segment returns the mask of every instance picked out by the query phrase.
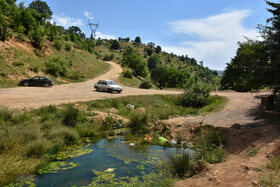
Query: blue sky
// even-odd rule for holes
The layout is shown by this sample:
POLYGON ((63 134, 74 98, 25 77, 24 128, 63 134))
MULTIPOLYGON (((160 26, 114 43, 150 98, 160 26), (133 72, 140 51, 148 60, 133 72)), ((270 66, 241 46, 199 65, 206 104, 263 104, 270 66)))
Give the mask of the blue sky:
MULTIPOLYGON (((267 6, 264 0, 164 0, 72 0, 46 0, 53 12, 53 20, 57 25, 61 25, 67 28, 72 25, 79 26, 86 35, 90 37, 90 28, 87 26, 89 18, 92 23, 99 22, 100 26, 97 30, 97 37, 112 39, 116 39, 119 37, 130 37, 133 41, 136 36, 140 36, 142 43, 154 42, 156 45, 160 45, 165 52, 172 52, 179 55, 187 55, 205 63, 203 64, 211 69, 222 70, 226 67, 226 63, 230 61, 235 54, 237 47, 237 42, 244 40, 244 37, 256 38, 258 34, 257 24, 265 24, 266 19, 271 16, 266 10, 267 6)), ((32 0, 26 0, 24 4, 28 5, 32 0)), ((279 0, 274 0, 274 2, 279 2, 279 0)))

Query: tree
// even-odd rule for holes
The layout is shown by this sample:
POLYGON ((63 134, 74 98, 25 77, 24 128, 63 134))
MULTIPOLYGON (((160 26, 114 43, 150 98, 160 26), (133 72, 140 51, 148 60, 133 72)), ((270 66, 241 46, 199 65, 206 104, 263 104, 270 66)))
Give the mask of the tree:
POLYGON ((15 13, 14 18, 14 22, 16 30, 22 30, 19 28, 23 27, 24 29, 23 33, 27 34, 37 26, 36 21, 37 20, 33 17, 31 12, 30 9, 18 9, 15 13))
POLYGON ((135 51, 131 47, 127 47, 123 54, 122 64, 127 67, 131 68, 133 75, 136 76, 146 77, 148 72, 147 69, 147 62, 145 62, 142 56, 135 51))
POLYGON ((148 58, 148 67, 151 72, 159 63, 160 65, 160 58, 156 55, 154 55, 148 58))
POLYGON ((52 17, 53 13, 52 11, 46 2, 39 0, 35 0, 29 4, 29 9, 37 10, 35 11, 37 12, 33 12, 33 16, 35 17, 37 21, 41 23, 46 21, 47 20, 51 20, 51 15, 52 17))
POLYGON ((157 46, 155 49, 155 53, 159 54, 161 51, 162 50, 160 46, 157 46))
POLYGON ((134 41, 135 43, 140 44, 141 44, 141 38, 138 36, 137 36, 134 41))
POLYGON ((146 44, 148 45, 147 46, 151 48, 155 48, 155 43, 151 42, 150 42, 146 44))
POLYGON ((113 40, 112 45, 111 43, 110 49, 112 49, 116 50, 120 49, 120 45, 118 41, 117 40, 113 40))
POLYGON ((268 56, 267 49, 266 51, 267 46, 263 42, 251 40, 247 40, 246 42, 240 43, 235 57, 228 63, 222 78, 221 83, 222 89, 232 89, 238 91, 246 91, 257 90, 261 88, 265 85, 266 76, 267 72, 268 56))
POLYGON ((152 50, 154 49, 149 47, 145 49, 146 52, 148 56, 152 55, 154 50, 152 50))
POLYGON ((8 32, 8 24, 6 16, 5 16, 1 13, 1 9, 0 11, 0 40, 4 42, 5 42, 6 38, 7 40, 8 32))
POLYGON ((270 87, 274 90, 274 94, 280 94, 280 41, 280 3, 275 3, 268 1, 265 2, 272 8, 266 10, 268 10, 271 14, 272 12, 272 17, 268 19, 267 20, 268 25, 266 26, 260 26, 260 31, 265 41, 265 45, 268 47, 269 59, 270 60, 267 67, 268 69, 268 73, 266 76, 266 86, 270 87))
POLYGON ((152 80, 154 80, 158 85, 160 89, 164 88, 167 81, 167 69, 166 67, 162 65, 159 65, 157 66, 152 70, 151 75, 152 80))

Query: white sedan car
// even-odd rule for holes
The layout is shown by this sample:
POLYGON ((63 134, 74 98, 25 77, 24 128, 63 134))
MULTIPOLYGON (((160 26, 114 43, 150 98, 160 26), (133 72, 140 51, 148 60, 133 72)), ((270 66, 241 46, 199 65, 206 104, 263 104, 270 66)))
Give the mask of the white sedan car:
POLYGON ((94 84, 94 89, 95 87, 96 91, 101 91, 114 92, 114 91, 118 93, 120 93, 122 91, 122 87, 118 85, 118 84, 111 80, 99 80, 98 82, 94 84))

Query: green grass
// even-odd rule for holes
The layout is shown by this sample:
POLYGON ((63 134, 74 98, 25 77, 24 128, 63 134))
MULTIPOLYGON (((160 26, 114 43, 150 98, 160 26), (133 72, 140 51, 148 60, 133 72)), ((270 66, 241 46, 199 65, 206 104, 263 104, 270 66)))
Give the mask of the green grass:
POLYGON ((0 87, 4 88, 9 87, 14 87, 18 85, 20 79, 25 78, 29 78, 36 75, 42 75, 47 76, 55 81, 56 84, 63 84, 71 82, 77 82, 82 81, 93 78, 105 72, 109 69, 109 65, 101 60, 97 58, 95 54, 92 54, 86 51, 80 51, 74 50, 61 52, 51 47, 52 52, 50 52, 46 55, 43 51, 37 50, 27 52, 22 49, 10 48, 5 50, 1 50, 1 54, 2 56, 0 66, 0 87), (60 76, 56 77, 47 73, 46 70, 47 69, 46 64, 56 58, 59 58, 63 62, 70 65, 67 70, 67 74, 64 76, 60 76), (77 77, 77 71, 81 76, 77 77))
POLYGON ((263 186, 279 186, 280 184, 280 156, 274 158, 267 164, 266 168, 260 178, 260 184, 263 186))
MULTIPOLYGON (((113 107, 118 110, 114 113, 129 119, 137 126, 136 131, 140 128, 142 133, 147 132, 149 123, 156 120, 162 119, 166 119, 170 116, 177 115, 196 115, 204 111, 210 111, 204 108, 200 109, 186 108, 178 105, 177 100, 179 96, 173 95, 155 95, 151 96, 132 96, 120 98, 108 99, 86 102, 80 102, 70 107, 66 104, 58 106, 47 106, 37 109, 23 112, 17 111, 12 111, 5 108, 0 108, 0 186, 14 180, 17 176, 24 175, 28 175, 32 173, 36 173, 40 168, 45 166, 51 159, 53 155, 58 153, 66 147, 82 143, 85 139, 94 140, 105 135, 113 135, 117 132, 126 132, 122 128, 127 125, 121 120, 115 119, 109 110, 113 107), (92 119, 93 111, 99 111, 109 112, 104 124, 99 124, 92 119), (143 114, 144 118, 133 118, 132 111, 125 105, 131 104, 138 108, 144 108, 147 114, 143 114), (76 116, 65 121, 67 115, 71 114, 73 110, 76 116), (63 125, 63 121, 72 122, 73 119, 76 122, 67 126, 63 125)), ((216 97, 214 104, 218 106, 217 102, 224 99, 216 97)), ((206 107, 211 107, 211 103, 206 107)))
POLYGON ((209 96, 209 103, 205 106, 201 108, 194 108, 188 107, 188 108, 178 105, 178 101, 181 97, 177 95, 152 95, 148 96, 130 96, 121 98, 117 98, 100 100, 92 101, 84 103, 87 106, 88 110, 95 109, 95 110, 106 111, 114 106, 119 112, 115 113, 128 118, 131 114, 131 110, 125 105, 129 104, 133 104, 135 108, 144 108, 149 114, 151 118, 155 120, 162 119, 167 119, 168 117, 178 115, 183 116, 205 114, 211 112, 220 110, 225 105, 226 101, 223 97, 217 96, 209 96))

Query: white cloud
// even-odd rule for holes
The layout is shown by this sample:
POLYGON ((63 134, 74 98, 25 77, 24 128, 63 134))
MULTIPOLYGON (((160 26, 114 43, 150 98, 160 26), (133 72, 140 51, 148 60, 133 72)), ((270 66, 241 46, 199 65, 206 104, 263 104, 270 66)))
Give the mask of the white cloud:
POLYGON ((101 32, 96 32, 96 38, 99 39, 97 38, 106 39, 115 39, 117 38, 111 35, 102 34, 101 32))
POLYGON ((84 13, 84 17, 85 16, 89 19, 93 20, 95 18, 91 15, 93 14, 87 11, 85 11, 84 13))
POLYGON ((250 10, 238 10, 229 12, 207 17, 208 18, 198 19, 180 20, 170 23, 171 30, 173 34, 182 34, 192 38, 192 41, 183 41, 179 44, 184 47, 162 46, 163 50, 174 53, 182 55, 187 55, 195 58, 200 61, 203 60, 205 65, 213 69, 222 69, 227 65, 224 63, 230 62, 230 60, 235 54, 237 47, 237 42, 244 40, 244 37, 254 38, 258 35, 258 31, 255 29, 248 29, 243 26, 243 22, 250 14, 250 10))
POLYGON ((71 26, 82 26, 83 24, 82 20, 81 19, 77 19, 70 17, 66 16, 63 14, 60 15, 62 16, 53 15, 53 19, 52 22, 56 22, 56 24, 64 27, 67 28, 71 26))

